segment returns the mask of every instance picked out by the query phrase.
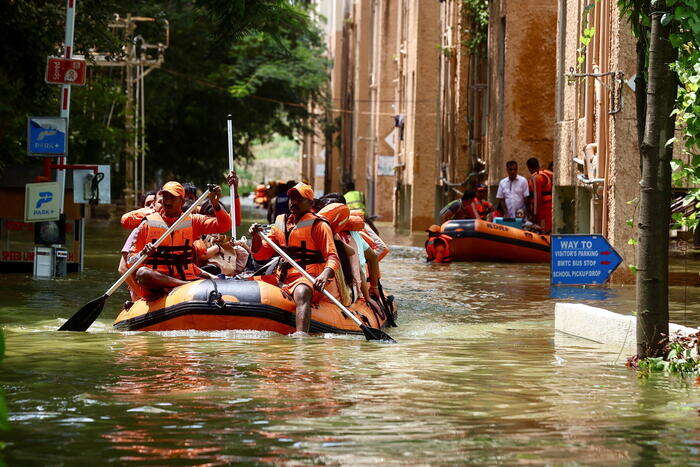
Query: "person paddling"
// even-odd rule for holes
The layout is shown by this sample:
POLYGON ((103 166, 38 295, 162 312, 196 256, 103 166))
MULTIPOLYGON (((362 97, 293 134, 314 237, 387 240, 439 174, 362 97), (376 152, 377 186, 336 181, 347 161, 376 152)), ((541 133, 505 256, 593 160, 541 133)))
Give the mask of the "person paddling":
POLYGON ((228 213, 219 203, 221 192, 217 185, 208 196, 214 210, 215 218, 199 214, 192 214, 159 247, 154 248, 151 243, 160 237, 174 221, 182 215, 182 207, 185 200, 185 191, 182 185, 175 181, 170 181, 163 186, 159 193, 162 200, 158 210, 145 216, 145 220, 140 226, 131 252, 130 261, 134 261, 142 251, 148 257, 143 266, 136 271, 135 280, 142 290, 140 295, 148 299, 152 299, 167 290, 184 284, 199 277, 200 271, 194 263, 193 242, 205 234, 226 233, 231 227, 231 219, 228 213))
MULTIPOLYGON (((276 271, 278 282, 286 296, 294 301, 296 308, 296 332, 308 333, 310 327, 311 303, 319 301, 323 296, 321 292, 324 288, 337 298, 338 294, 334 279, 335 272, 340 266, 331 228, 327 221, 312 212, 314 196, 313 189, 304 183, 299 183, 288 191, 290 214, 279 216, 270 230, 269 238, 282 248, 284 252, 301 265, 314 279, 313 283, 286 263, 276 271)), ((268 259, 277 253, 269 244, 263 242, 261 234, 262 226, 256 223, 252 225, 249 232, 252 238, 251 250, 255 259, 259 261, 268 259)))

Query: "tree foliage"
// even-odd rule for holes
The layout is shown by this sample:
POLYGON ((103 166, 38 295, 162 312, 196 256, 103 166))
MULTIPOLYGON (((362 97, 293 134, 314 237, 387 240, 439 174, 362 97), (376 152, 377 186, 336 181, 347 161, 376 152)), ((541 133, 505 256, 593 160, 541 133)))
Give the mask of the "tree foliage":
MULTIPOLYGON (((679 82, 679 92, 675 112, 682 137, 681 146, 685 154, 684 159, 676 159, 672 162, 674 183, 678 186, 700 187, 700 11, 700 3, 696 0, 666 0, 667 11, 662 18, 662 23, 674 25, 670 39, 672 44, 678 51, 678 58, 673 67, 679 82)), ((657 2, 652 0, 619 0, 622 10, 629 18, 634 32, 641 42, 647 44, 650 24, 650 15, 657 2)), ((679 224, 694 229, 698 227, 700 217, 695 213, 688 214, 674 213, 674 220, 679 224)), ((692 187, 683 201, 686 206, 693 204, 696 209, 700 209, 700 189, 692 187)), ((674 144, 673 139, 666 144, 674 144)))
MULTIPOLYGON (((171 41, 162 68, 149 74, 145 80, 147 149, 146 167, 147 183, 168 177, 201 182, 211 181, 227 167, 225 120, 227 114, 233 114, 237 158, 250 157, 250 141, 267 140, 274 132, 289 136, 306 129, 311 117, 309 102, 322 102, 328 64, 323 58, 321 34, 311 19, 311 2, 286 0, 77 0, 76 54, 93 47, 98 50, 119 52, 126 39, 120 31, 107 27, 114 13, 154 17, 159 21, 168 19, 171 29, 171 41)), ((0 2, 0 24, 9 39, 0 44, 3 62, 0 71, 0 167, 12 163, 27 165, 25 131, 27 115, 58 115, 58 87, 45 84, 43 80, 46 56, 60 54, 65 20, 65 0, 17 0, 13 2, 0 2)), ((73 87, 69 157, 71 162, 113 164, 113 184, 118 190, 123 180, 126 135, 124 120, 125 88, 123 68, 90 67, 87 86, 73 87)))
POLYGON ((469 26, 467 30, 469 37, 467 45, 473 52, 486 43, 488 33, 489 9, 487 0, 463 0, 462 4, 463 10, 469 22, 469 26))

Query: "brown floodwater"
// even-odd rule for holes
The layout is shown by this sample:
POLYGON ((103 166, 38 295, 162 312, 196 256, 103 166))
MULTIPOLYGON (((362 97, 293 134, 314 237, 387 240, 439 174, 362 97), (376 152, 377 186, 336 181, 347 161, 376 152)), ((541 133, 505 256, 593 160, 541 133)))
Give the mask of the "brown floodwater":
MULTIPOLYGON (((692 379, 663 376, 641 379, 623 365, 626 355, 594 343, 556 334, 553 329, 554 302, 548 283, 548 265, 476 264, 426 265, 418 237, 387 235, 400 244, 382 263, 383 285, 398 298, 399 327, 387 330, 399 344, 370 343, 353 336, 290 337, 258 332, 115 332, 110 326, 126 294, 115 294, 88 333, 59 333, 54 330, 84 303, 100 295, 118 277, 114 271, 124 233, 114 224, 93 222, 87 235, 87 267, 83 274, 56 281, 34 280, 26 275, 1 275, 0 321, 6 337, 7 353, 0 365, 0 386, 8 403, 11 431, 0 432, 0 465, 100 463, 170 465, 249 463, 355 464, 536 463, 656 463, 695 464, 700 458, 700 389, 692 379)), ((633 287, 595 289, 558 291, 570 298, 628 314, 634 307, 633 287)), ((700 293, 694 288, 671 288, 672 321, 700 326, 700 293)))

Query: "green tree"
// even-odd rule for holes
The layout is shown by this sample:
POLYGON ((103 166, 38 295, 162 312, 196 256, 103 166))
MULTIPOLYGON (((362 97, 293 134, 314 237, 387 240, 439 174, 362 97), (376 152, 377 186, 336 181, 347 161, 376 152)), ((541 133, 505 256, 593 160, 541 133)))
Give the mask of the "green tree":
POLYGON ((668 334, 668 232, 672 183, 672 160, 676 115, 680 114, 685 127, 684 142, 687 151, 695 150, 698 140, 700 107, 696 91, 700 76, 698 61, 698 47, 700 43, 700 4, 695 0, 619 0, 623 12, 627 14, 637 39, 637 123, 642 173, 640 194, 639 239, 637 274, 637 350, 639 357, 656 357, 663 354, 668 334), (682 91, 678 100, 679 83, 682 91))
POLYGON ((147 86, 147 104, 150 116, 147 120, 151 164, 168 169, 174 176, 182 176, 200 183, 212 180, 212 172, 222 172, 227 166, 225 119, 227 114, 233 114, 236 158, 252 158, 250 147, 254 141, 267 141, 275 134, 291 137, 298 132, 308 131, 309 102, 323 102, 323 90, 327 77, 327 62, 324 58, 320 32, 309 24, 306 29, 282 25, 274 32, 258 31, 221 38, 206 19, 198 16, 206 13, 186 7, 182 10, 170 11, 178 27, 163 70, 154 74, 147 86))
MULTIPOLYGON (((76 54, 95 46, 98 50, 119 51, 125 39, 107 27, 112 15, 129 13, 170 20, 172 35, 164 66, 146 77, 147 180, 155 174, 203 183, 214 180, 214 173, 226 169, 225 116, 230 113, 234 115, 237 157, 252 157, 249 148, 253 140, 267 141, 275 132, 287 136, 306 130, 312 117, 307 104, 322 101, 327 72, 320 32, 311 20, 312 2, 288 0, 78 0, 76 24, 76 54)), ((58 107, 58 89, 43 82, 46 55, 57 55, 63 36, 65 2, 61 0, 19 0, 0 3, 0 23, 10 40, 0 44, 4 64, 0 68, 0 167, 9 163, 27 164, 24 135, 27 115, 56 115, 58 107)), ((121 70, 92 67, 85 88, 74 88, 71 111, 70 160, 74 162, 100 162, 113 164, 117 188, 123 175, 124 143, 129 136, 124 131, 124 87, 121 70)))

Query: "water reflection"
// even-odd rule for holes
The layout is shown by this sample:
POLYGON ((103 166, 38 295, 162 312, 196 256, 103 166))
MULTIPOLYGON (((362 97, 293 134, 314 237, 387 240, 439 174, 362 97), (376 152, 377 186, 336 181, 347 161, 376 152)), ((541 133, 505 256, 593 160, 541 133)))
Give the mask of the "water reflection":
MULTIPOLYGON (((256 332, 213 332, 117 333, 110 326, 121 299, 115 296, 89 333, 56 333, 58 322, 110 284, 119 240, 103 225, 99 248, 84 276, 57 283, 7 276, 1 279, 9 292, 0 297, 0 319, 7 334, 8 356, 0 366, 0 385, 7 395, 13 430, 0 436, 7 445, 0 455, 8 464, 97 462, 170 464, 289 463, 540 463, 694 462, 698 457, 698 413, 700 394, 693 381, 658 378, 643 382, 620 364, 625 356, 592 343, 553 333, 553 306, 546 265, 424 264, 420 249, 408 247, 395 250, 383 263, 384 286, 399 298, 400 327, 391 331, 398 345, 370 344, 354 336, 326 336, 303 339, 256 332)), ((605 296, 565 297, 611 308, 629 312, 633 303, 633 287, 605 289, 605 296)), ((672 289, 673 315, 698 323, 697 299, 683 309, 677 305, 698 298, 695 291, 672 289)))

